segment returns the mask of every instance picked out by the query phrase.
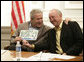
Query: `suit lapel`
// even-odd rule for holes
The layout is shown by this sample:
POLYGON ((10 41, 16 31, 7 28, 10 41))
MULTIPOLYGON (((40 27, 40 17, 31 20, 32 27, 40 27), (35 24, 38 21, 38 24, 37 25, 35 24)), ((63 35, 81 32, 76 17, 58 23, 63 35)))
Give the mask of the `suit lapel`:
POLYGON ((24 25, 26 25, 25 29, 27 29, 28 31, 30 22, 28 22, 24 25))
POLYGON ((64 39, 67 34, 67 27, 65 23, 63 21, 62 29, 61 30, 60 41, 63 41, 63 37, 64 39))
POLYGON ((37 39, 39 39, 42 35, 41 36, 43 29, 44 26, 42 26, 39 31, 38 34, 37 39))
POLYGON ((26 22, 26 24, 25 22, 23 26, 25 26, 21 29, 25 30, 29 30, 28 29, 29 22, 26 22))

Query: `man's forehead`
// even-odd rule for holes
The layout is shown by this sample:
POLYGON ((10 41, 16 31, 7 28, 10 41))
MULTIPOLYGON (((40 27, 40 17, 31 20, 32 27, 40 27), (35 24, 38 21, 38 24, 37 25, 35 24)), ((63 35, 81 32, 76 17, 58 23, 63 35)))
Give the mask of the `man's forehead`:
POLYGON ((54 12, 50 12, 49 15, 52 16, 56 15, 56 13, 54 12))
POLYGON ((56 10, 54 9, 49 11, 51 12, 50 13, 56 12, 56 10))
POLYGON ((34 15, 42 15, 42 13, 37 13, 34 15))
POLYGON ((33 16, 42 16, 44 14, 40 13, 38 13, 33 16))

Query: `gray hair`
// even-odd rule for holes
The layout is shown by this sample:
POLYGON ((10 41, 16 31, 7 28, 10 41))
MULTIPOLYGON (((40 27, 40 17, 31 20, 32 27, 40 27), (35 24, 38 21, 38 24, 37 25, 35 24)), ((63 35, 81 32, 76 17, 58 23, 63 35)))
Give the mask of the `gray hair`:
POLYGON ((54 11, 52 10, 57 11, 58 14, 61 15, 62 15, 62 12, 60 10, 56 9, 52 9, 51 11, 54 11))
POLYGON ((33 9, 30 13, 30 17, 33 21, 35 14, 39 13, 43 14, 43 12, 39 9, 33 9))

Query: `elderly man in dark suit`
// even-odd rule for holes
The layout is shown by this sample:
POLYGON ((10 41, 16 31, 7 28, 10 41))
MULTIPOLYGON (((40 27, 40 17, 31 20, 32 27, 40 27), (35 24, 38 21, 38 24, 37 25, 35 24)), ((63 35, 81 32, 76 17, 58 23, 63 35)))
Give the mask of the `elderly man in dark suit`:
POLYGON ((64 23, 64 21, 62 19, 62 15, 61 11, 57 9, 54 9, 49 12, 49 17, 50 21, 55 27, 54 28, 49 30, 48 32, 48 36, 46 36, 45 40, 47 41, 39 42, 35 43, 34 46, 30 46, 32 45, 28 43, 26 44, 25 45, 33 49, 35 50, 33 51, 47 50, 50 52, 59 54, 72 55, 78 55, 82 52, 83 46, 83 35, 81 30, 77 22, 73 21, 69 21, 68 24, 68 25, 64 23))

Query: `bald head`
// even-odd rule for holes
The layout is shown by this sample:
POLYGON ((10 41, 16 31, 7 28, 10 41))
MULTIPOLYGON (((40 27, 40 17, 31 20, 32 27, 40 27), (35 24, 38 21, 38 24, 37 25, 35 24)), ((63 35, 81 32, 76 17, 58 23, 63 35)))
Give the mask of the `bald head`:
POLYGON ((59 27, 60 24, 62 20, 62 14, 60 10, 56 9, 52 9, 51 11, 50 9, 49 16, 50 21, 55 27, 59 27))
POLYGON ((60 10, 56 9, 52 9, 52 11, 51 9, 49 13, 55 13, 62 16, 62 12, 60 10))

